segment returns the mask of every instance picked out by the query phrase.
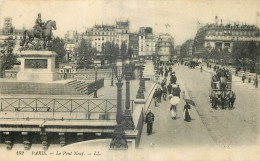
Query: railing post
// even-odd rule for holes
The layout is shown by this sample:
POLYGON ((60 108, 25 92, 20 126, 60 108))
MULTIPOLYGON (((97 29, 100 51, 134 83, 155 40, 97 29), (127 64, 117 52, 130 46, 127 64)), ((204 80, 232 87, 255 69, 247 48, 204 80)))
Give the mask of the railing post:
POLYGON ((19 102, 17 111, 21 110, 20 109, 20 101, 21 99, 19 97, 19 102))
POLYGON ((1 112, 2 110, 2 97, 1 99, 1 112))
POLYGON ((132 114, 133 112, 133 105, 134 101, 132 99, 132 114))
POLYGON ((105 119, 107 120, 108 119, 107 114, 107 101, 109 100, 106 100, 105 109, 105 119))
POLYGON ((72 98, 71 100, 71 113, 72 111, 72 98))
POLYGON ((55 106, 55 99, 53 99, 53 118, 54 118, 55 106))
POLYGON ((88 98, 88 120, 90 120, 90 116, 89 109, 89 102, 90 100, 88 98))
POLYGON ((37 111, 37 99, 38 101, 37 97, 35 101, 36 101, 36 113, 37 111))

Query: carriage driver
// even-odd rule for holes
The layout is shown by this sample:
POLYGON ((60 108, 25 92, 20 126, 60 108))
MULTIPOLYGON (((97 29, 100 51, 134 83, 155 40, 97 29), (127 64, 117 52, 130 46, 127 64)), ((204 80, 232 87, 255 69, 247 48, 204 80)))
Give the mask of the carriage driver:
POLYGON ((42 22, 41 17, 41 12, 40 14, 39 12, 38 17, 35 22, 34 30, 38 31, 38 32, 42 33, 43 29, 43 26, 44 22, 42 22))

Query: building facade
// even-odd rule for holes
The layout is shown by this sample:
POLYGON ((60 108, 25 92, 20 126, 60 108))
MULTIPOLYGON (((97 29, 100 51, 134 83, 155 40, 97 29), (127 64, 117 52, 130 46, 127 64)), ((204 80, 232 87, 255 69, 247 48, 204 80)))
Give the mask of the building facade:
POLYGON ((83 35, 83 39, 87 40, 88 41, 93 45, 91 46, 96 48, 98 52, 101 52, 102 50, 102 44, 106 42, 113 42, 119 46, 120 49, 121 47, 121 45, 124 41, 128 49, 129 43, 129 22, 128 20, 126 21, 116 21, 115 25, 95 25, 95 26, 91 28, 86 30, 86 31, 83 35))
POLYGON ((221 19, 221 23, 219 24, 217 16, 215 19, 215 23, 213 24, 209 24, 202 27, 198 30, 196 36, 194 40, 195 52, 200 52, 203 48, 207 48, 209 50, 214 49, 214 48, 220 51, 221 51, 226 48, 229 52, 231 51, 233 43, 238 42, 260 41, 260 37, 259 28, 254 25, 247 25, 245 24, 239 25, 239 23, 234 23, 234 25, 229 24, 223 25, 221 19))
POLYGON ((127 50, 128 49, 129 43, 129 22, 128 20, 126 21, 116 21, 115 27, 116 37, 116 42, 114 43, 118 44, 119 48, 121 48, 121 45, 124 41, 126 45, 127 50))
POLYGON ((78 47, 79 43, 79 36, 77 32, 78 31, 68 31, 65 35, 65 45, 64 47, 66 51, 65 57, 66 61, 76 63, 76 48, 78 47))
POLYGON ((139 33, 139 56, 144 57, 148 58, 146 59, 151 59, 152 53, 153 53, 152 50, 156 51, 154 50, 156 49, 152 47, 155 42, 155 38, 153 34, 152 28, 150 27, 140 27, 139 30, 138 35, 139 33))
POLYGON ((158 38, 157 39, 156 35, 152 34, 148 34, 146 35, 145 44, 145 55, 148 59, 152 59, 152 56, 155 55, 156 50, 156 46, 158 38))
POLYGON ((129 48, 131 48, 132 52, 132 58, 137 59, 138 59, 139 53, 139 35, 135 33, 130 33, 129 36, 129 48))
POLYGON ((157 53, 156 55, 160 58, 160 62, 161 62, 165 63, 170 61, 170 59, 173 53, 172 53, 174 45, 174 39, 171 35, 167 33, 168 34, 160 34, 158 38, 157 45, 157 53))

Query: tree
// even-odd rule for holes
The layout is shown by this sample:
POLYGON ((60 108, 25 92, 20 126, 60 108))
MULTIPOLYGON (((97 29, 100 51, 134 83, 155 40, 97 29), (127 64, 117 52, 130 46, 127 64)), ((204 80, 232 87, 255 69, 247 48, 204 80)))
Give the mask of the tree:
POLYGON ((76 50, 77 50, 78 58, 77 63, 80 69, 81 68, 87 68, 91 67, 92 64, 97 52, 96 49, 91 47, 91 44, 84 39, 82 39, 79 46, 76 50))
POLYGON ((65 43, 63 39, 58 37, 57 37, 53 40, 53 44, 50 48, 50 51, 54 51, 57 55, 55 61, 55 67, 58 68, 60 63, 65 63, 66 61, 65 62, 65 57, 66 51, 64 47, 65 43))
POLYGON ((17 63, 17 55, 14 54, 13 51, 15 45, 15 41, 10 37, 6 39, 5 40, 3 44, 0 44, 0 46, 2 50, 0 52, 0 77, 2 78, 4 76, 4 72, 6 69, 10 69, 14 67, 13 66, 17 63))
POLYGON ((120 52, 122 56, 122 59, 125 60, 126 56, 127 52, 126 54, 127 48, 125 41, 123 43, 122 41, 120 52))

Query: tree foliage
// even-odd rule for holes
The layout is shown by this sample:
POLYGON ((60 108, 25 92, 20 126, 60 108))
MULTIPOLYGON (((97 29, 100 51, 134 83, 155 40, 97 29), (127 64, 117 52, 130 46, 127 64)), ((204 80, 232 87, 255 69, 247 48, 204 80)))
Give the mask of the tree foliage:
POLYGON ((17 55, 14 54, 13 51, 15 45, 15 41, 11 38, 7 38, 4 42, 5 43, 0 44, 1 51, 0 52, 0 77, 3 77, 4 73, 4 72, 6 69, 10 69, 14 67, 13 66, 17 63, 17 55))
POLYGON ((58 37, 56 37, 55 39, 54 37, 53 44, 50 48, 50 51, 54 51, 57 55, 55 61, 55 66, 56 68, 59 67, 60 62, 61 63, 65 63, 65 57, 66 51, 64 47, 65 43, 63 39, 58 37))
POLYGON ((244 69, 248 68, 249 69, 254 72, 255 64, 259 58, 259 47, 260 47, 256 42, 252 41, 250 42, 238 42, 233 44, 232 49, 231 55, 234 60, 236 65, 243 66, 244 69))
POLYGON ((82 39, 80 43, 78 48, 76 49, 77 55, 78 53, 78 58, 77 63, 79 68, 90 68, 93 63, 94 59, 95 59, 96 55, 97 52, 95 48, 92 47, 90 42, 88 42, 84 39, 82 39))

